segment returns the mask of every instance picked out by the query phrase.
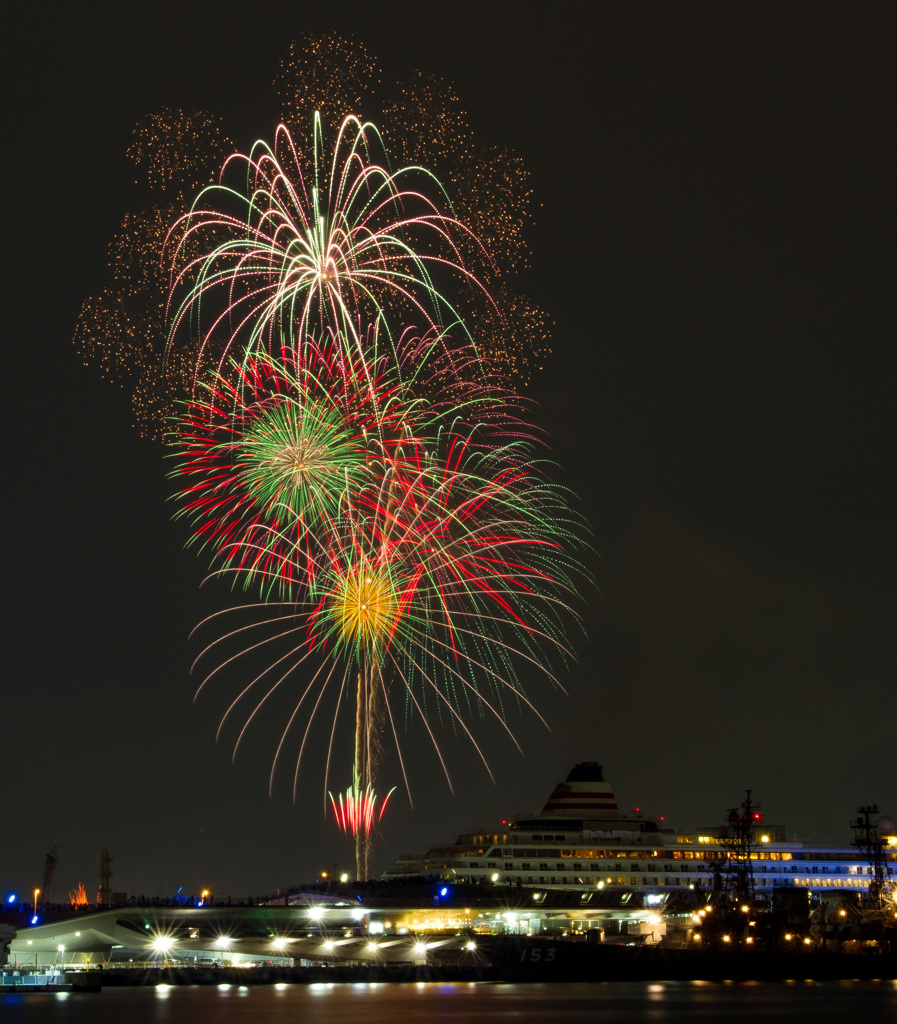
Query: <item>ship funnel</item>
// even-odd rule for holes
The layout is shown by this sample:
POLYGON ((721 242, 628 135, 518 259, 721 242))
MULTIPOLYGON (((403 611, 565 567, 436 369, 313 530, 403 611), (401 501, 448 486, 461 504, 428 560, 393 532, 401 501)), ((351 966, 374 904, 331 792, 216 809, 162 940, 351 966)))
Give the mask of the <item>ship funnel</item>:
POLYGON ((542 812, 542 817, 575 817, 589 820, 598 819, 619 819, 620 813, 612 788, 603 778, 602 766, 596 762, 583 762, 574 766, 564 782, 558 784, 549 798, 542 812))

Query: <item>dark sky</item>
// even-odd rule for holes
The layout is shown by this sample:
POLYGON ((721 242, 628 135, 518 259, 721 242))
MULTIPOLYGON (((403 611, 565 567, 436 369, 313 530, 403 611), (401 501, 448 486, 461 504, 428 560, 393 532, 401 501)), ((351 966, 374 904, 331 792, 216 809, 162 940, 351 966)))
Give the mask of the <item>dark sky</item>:
POLYGON ((288 781, 266 796, 273 734, 259 729, 235 764, 214 737, 222 694, 193 703, 191 627, 223 601, 199 586, 205 566, 184 548, 186 526, 172 522, 163 451, 132 429, 127 396, 82 366, 70 340, 81 301, 107 281, 105 244, 137 196, 124 154, 135 120, 165 104, 219 112, 240 148, 272 133, 276 109, 271 83, 282 51, 300 32, 334 30, 359 37, 393 77, 418 68, 452 79, 482 140, 512 147, 528 161, 539 207, 526 289, 555 318, 554 358, 537 387, 536 420, 550 431, 562 481, 576 490, 595 533, 595 580, 583 614, 589 638, 561 696, 536 679, 527 688, 550 725, 514 720, 523 758, 498 729, 484 730, 496 786, 462 743, 443 733, 456 791, 450 794, 433 753, 412 736, 415 810, 400 791, 377 851, 378 866, 472 827, 540 808, 554 783, 577 760, 600 760, 621 801, 688 829, 718 822, 748 787, 789 835, 845 843, 856 804, 874 801, 897 813, 895 758, 897 515, 894 475, 895 6, 886 4, 418 3, 294 3, 72 6, 62 15, 34 6, 5 33, 6 314, 5 631, 0 725, 5 799, 0 888, 38 885, 45 852, 59 845, 58 896, 81 881, 93 888, 100 845, 113 852, 113 890, 259 892, 307 878, 349 853, 323 814, 321 766, 311 764, 294 806, 288 781))

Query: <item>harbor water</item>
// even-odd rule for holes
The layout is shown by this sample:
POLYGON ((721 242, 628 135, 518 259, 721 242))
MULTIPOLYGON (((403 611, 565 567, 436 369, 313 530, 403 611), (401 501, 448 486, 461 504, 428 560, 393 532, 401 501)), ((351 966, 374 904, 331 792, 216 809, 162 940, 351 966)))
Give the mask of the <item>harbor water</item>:
POLYGON ((285 1024, 313 1020, 318 1024, 394 1024, 399 1020, 456 1021, 465 1024, 493 1024, 504 1019, 519 1024, 554 1024, 598 1020, 602 1022, 720 1022, 746 1024, 802 1017, 814 1022, 897 1021, 897 981, 857 981, 766 983, 687 982, 539 984, 459 983, 357 984, 174 986, 111 988, 93 993, 0 994, 0 1020, 5 1024, 91 1024, 126 1021, 130 1024, 249 1024, 285 1024))

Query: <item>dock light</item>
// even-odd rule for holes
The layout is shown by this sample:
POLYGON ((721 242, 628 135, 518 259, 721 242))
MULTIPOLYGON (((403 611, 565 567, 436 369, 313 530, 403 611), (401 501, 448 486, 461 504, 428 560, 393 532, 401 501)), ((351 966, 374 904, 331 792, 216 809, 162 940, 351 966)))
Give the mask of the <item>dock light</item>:
POLYGON ((367 943, 365 947, 367 951, 372 953, 376 953, 379 947, 377 943, 373 941, 367 943))
POLYGON ((38 915, 35 913, 32 918, 30 923, 32 924, 30 925, 35 925, 38 923, 39 919, 38 915))
POLYGON ((323 947, 322 947, 324 951, 329 952, 334 949, 334 941, 328 940, 323 943, 323 947))
POLYGON ((325 908, 318 906, 309 907, 308 916, 315 921, 320 921, 324 914, 325 908))
POLYGON ((16 902, 17 896, 15 893, 11 893, 7 898, 7 903, 12 904, 16 902))
POLYGON ((210 895, 210 891, 207 889, 202 889, 200 896, 200 906, 203 906, 210 895))
POLYGON ((471 951, 476 950, 477 947, 475 942, 471 940, 466 943, 465 948, 466 950, 471 951))
POLYGON ((448 893, 448 887, 444 886, 439 890, 439 894, 441 897, 445 897, 448 893))
POLYGON ((740 909, 744 913, 749 913, 750 909, 751 908, 747 905, 742 905, 740 909))
POLYGON ((344 872, 340 875, 340 883, 344 884, 348 882, 349 878, 348 873, 344 872))
POLYGON ((153 949, 158 952, 165 953, 171 948, 172 942, 172 937, 169 935, 157 935, 153 941, 153 949))
POLYGON ((786 941, 790 941, 792 939, 792 935, 790 933, 786 933, 784 937, 786 941))
POLYGON ((426 944, 422 942, 417 942, 413 947, 413 951, 416 955, 421 956, 425 955, 427 950, 426 944))
POLYGON ((805 945, 810 945, 811 943, 811 939, 809 938, 804 938, 803 942, 804 942, 805 945))
POLYGON ((494 884, 495 883, 499 880, 499 873, 495 872, 491 875, 491 880, 494 884))
POLYGON ((37 915, 37 901, 41 891, 39 888, 35 888, 33 893, 34 897, 34 914, 37 915))
POLYGON ((731 940, 730 936, 726 934, 722 936, 722 941, 727 943, 731 941, 731 940))

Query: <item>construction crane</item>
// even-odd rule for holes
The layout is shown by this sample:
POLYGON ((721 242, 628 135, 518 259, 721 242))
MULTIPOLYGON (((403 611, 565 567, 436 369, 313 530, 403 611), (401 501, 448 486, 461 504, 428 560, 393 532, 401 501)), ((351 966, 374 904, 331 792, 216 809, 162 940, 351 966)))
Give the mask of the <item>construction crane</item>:
POLYGON ((46 855, 40 890, 44 903, 50 902, 50 893, 57 864, 57 860, 58 846, 54 846, 50 852, 46 855))

